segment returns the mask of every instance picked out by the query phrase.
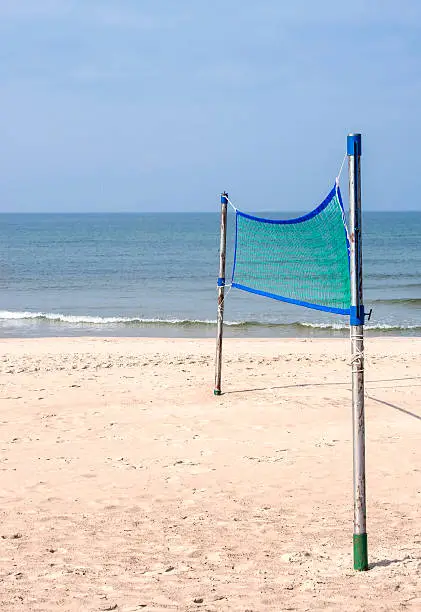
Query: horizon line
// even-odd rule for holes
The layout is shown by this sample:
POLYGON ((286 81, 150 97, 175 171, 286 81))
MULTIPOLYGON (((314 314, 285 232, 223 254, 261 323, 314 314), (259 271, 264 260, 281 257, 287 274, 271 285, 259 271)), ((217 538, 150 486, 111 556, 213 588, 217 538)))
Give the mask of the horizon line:
MULTIPOLYGON (((59 215, 68 215, 72 214, 85 215, 119 214, 176 214, 214 214, 220 212, 219 208, 215 210, 191 210, 187 211, 177 210, 171 210, 153 211, 149 210, 141 211, 132 210, 112 211, 26 211, 0 211, 0 215, 46 215, 50 214, 59 215)), ((363 212, 378 213, 401 213, 414 212, 421 213, 421 209, 401 209, 397 210, 383 209, 379 210, 367 209, 363 209, 363 212)), ((287 210, 263 209, 261 210, 253 210, 253 212, 268 213, 293 213, 306 212, 302 210, 287 210)))

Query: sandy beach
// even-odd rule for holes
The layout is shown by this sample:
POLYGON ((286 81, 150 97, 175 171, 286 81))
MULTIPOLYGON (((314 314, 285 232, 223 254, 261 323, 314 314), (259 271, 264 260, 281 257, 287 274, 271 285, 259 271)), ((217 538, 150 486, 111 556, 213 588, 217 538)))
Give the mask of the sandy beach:
POLYGON ((159 610, 254 611, 315 610, 374 611, 421 610, 421 338, 369 338, 366 344, 367 512, 370 571, 357 574, 352 568, 352 446, 349 341, 342 339, 225 340, 222 397, 213 397, 214 340, 199 339, 89 338, 0 340, 0 513, 0 611, 122 611, 159 610))

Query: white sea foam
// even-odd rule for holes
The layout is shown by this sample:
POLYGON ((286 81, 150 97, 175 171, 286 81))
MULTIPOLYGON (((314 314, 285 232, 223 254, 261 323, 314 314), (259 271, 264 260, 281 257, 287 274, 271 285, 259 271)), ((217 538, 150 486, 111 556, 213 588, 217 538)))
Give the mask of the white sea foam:
MULTIPOLYGON (((364 329, 373 330, 402 330, 421 329, 421 326, 415 325, 408 325, 386 324, 366 324, 364 329)), ((295 324, 298 326, 308 327, 321 329, 344 330, 349 329, 349 325, 340 323, 314 323, 304 322, 295 324)))
MULTIPOLYGON (((200 326, 215 325, 217 320, 203 319, 157 318, 127 317, 107 317, 84 315, 75 315, 59 313, 53 313, 22 311, 4 311, 0 312, 0 321, 18 322, 29 321, 57 324, 102 326, 113 325, 129 325, 192 326, 200 326)), ((325 330, 346 330, 350 327, 345 323, 339 322, 320 323, 304 322, 292 322, 288 323, 256 321, 227 321, 223 324, 228 326, 257 327, 279 327, 288 328, 300 327, 325 330)), ((413 325, 405 325, 383 324, 367 324, 365 329, 390 331, 397 330, 410 330, 421 329, 421 326, 413 325)))
POLYGON ((292 325, 295 325, 301 327, 308 327, 318 329, 322 329, 343 330, 348 329, 348 325, 347 324, 339 323, 319 323, 301 322, 297 322, 292 325))
MULTIPOLYGON (((71 315, 59 313, 29 312, 31 311, 0 311, 0 320, 17 321, 21 321, 26 320, 74 324, 75 325, 81 324, 102 325, 123 324, 178 325, 215 325, 217 320, 200 319, 158 318, 124 317, 105 317, 85 315, 71 315)), ((229 326, 244 325, 241 321, 229 321, 224 324, 229 326)))

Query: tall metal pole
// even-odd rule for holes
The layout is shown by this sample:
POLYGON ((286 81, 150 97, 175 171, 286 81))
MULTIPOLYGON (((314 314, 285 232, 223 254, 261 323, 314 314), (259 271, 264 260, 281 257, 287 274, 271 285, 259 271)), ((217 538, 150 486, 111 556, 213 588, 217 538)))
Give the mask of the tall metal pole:
POLYGON ((368 569, 367 533, 366 528, 366 494, 365 471, 365 427, 364 404, 364 319, 362 261, 360 160, 361 156, 361 134, 349 134, 347 140, 347 152, 349 163, 350 266, 351 288, 350 326, 351 332, 352 374, 352 408, 353 430, 353 470, 354 516, 353 556, 355 570, 363 571, 368 569))
POLYGON ((225 277, 226 261, 226 239, 227 217, 228 194, 225 191, 221 196, 221 211, 220 234, 220 256, 219 275, 217 283, 218 289, 217 327, 216 359, 215 366, 215 382, 214 395, 221 395, 221 377, 222 355, 223 324, 224 310, 225 277))

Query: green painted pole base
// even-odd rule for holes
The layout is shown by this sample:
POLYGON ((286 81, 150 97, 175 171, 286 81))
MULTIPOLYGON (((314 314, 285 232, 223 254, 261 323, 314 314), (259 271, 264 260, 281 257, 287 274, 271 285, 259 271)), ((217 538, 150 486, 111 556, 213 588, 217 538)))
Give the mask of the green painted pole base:
POLYGON ((364 571, 368 570, 368 558, 367 537, 367 534, 353 534, 353 544, 354 566, 354 570, 360 571, 364 571))
POLYGON ((216 396, 220 396, 221 394, 221 390, 217 389, 214 389, 214 395, 216 396))

